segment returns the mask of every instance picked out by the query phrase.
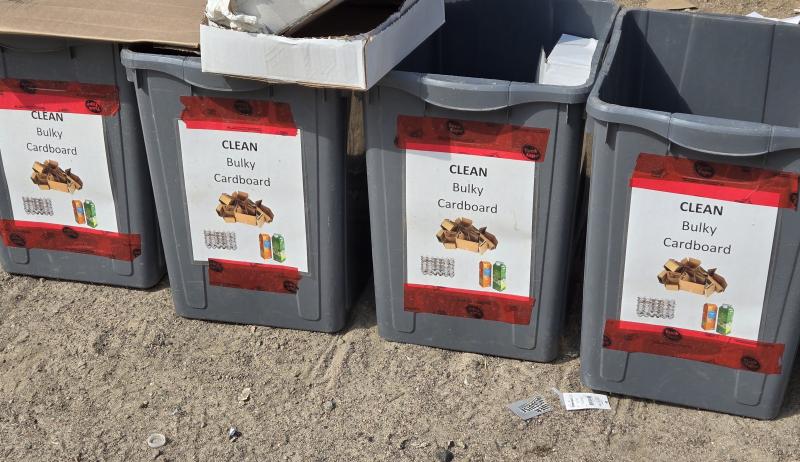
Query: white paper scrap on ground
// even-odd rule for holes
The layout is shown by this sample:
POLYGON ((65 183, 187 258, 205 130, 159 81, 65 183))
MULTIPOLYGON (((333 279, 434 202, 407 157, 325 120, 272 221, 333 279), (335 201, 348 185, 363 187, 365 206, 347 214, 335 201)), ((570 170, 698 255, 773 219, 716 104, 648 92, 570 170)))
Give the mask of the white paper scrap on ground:
POLYGON ((536 396, 515 402, 508 405, 508 408, 516 415, 525 420, 531 419, 552 411, 552 407, 540 396, 536 396))
POLYGON ((771 20, 780 22, 784 22, 794 24, 800 24, 800 16, 796 16, 788 18, 781 19, 777 18, 766 17, 756 12, 753 12, 745 16, 749 17, 754 18, 771 20))
POLYGON ((598 43, 596 39, 579 37, 567 34, 563 34, 546 60, 541 60, 538 83, 550 85, 571 86, 577 86, 584 85, 590 77, 592 60, 598 43))
POLYGON ((559 396, 561 402, 565 409, 569 411, 590 409, 609 410, 611 409, 608 397, 604 395, 591 393, 563 393, 553 387, 553 392, 559 396))

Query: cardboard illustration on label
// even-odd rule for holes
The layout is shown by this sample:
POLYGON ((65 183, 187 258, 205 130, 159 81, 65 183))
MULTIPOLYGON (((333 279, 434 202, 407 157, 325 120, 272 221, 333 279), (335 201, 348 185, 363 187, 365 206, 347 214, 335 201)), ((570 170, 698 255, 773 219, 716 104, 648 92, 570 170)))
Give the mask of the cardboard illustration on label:
POLYGON ((115 86, 82 84, 71 82, 37 81, 6 79, 0 81, 0 156, 15 220, 26 224, 26 229, 31 229, 30 224, 61 225, 79 230, 83 229, 112 233, 118 233, 116 210, 110 177, 103 117, 116 115, 119 107, 118 92, 115 86))
MULTIPOLYGON (((194 260, 200 262, 215 260, 227 262, 226 267, 237 268, 235 262, 263 265, 267 268, 288 268, 303 272, 308 271, 305 198, 302 165, 301 135, 294 123, 290 106, 282 103, 199 97, 183 97, 184 111, 178 123, 187 203, 194 260)), ((221 278, 221 272, 215 272, 215 280, 225 281, 224 286, 243 288, 236 278, 221 278)))
POLYGON ((535 164, 544 160, 549 134, 548 130, 480 122, 399 116, 397 146, 404 150, 406 165, 405 179, 406 269, 405 307, 408 311, 456 316, 528 325, 533 304, 531 289, 535 164))
POLYGON ((675 328, 686 335, 686 330, 711 334, 696 338, 711 342, 715 336, 751 340, 758 340, 767 287, 778 213, 782 209, 795 209, 798 187, 798 176, 779 172, 665 156, 641 154, 631 181, 631 196, 620 321, 675 328))

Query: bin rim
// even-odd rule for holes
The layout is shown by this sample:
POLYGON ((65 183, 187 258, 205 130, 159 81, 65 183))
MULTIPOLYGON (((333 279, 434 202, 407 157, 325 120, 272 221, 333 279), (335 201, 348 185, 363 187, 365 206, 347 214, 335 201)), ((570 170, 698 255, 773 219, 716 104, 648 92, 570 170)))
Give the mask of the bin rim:
POLYGON ((136 72, 142 70, 150 70, 164 73, 179 79, 193 86, 213 91, 228 92, 244 92, 261 90, 267 88, 269 84, 262 81, 238 78, 217 74, 202 72, 200 58, 196 56, 173 54, 162 54, 155 51, 149 52, 134 51, 126 47, 120 51, 120 58, 123 65, 127 70, 127 77, 130 82, 137 83, 136 72))
POLYGON ((422 99, 430 104, 447 109, 466 111, 489 111, 503 109, 529 103, 547 103, 582 104, 586 102, 599 74, 613 28, 621 7, 612 0, 582 0, 581 3, 596 3, 609 4, 613 9, 609 19, 597 35, 598 45, 592 58, 589 78, 585 84, 578 86, 565 86, 485 78, 477 78, 443 74, 393 70, 378 83, 376 87, 388 87, 400 90, 422 99), (474 93, 483 93, 487 95, 486 101, 481 104, 469 104, 464 101, 475 101, 474 93), (433 90, 444 97, 431 95, 428 90, 433 90), (469 92, 473 97, 462 98, 469 92))
POLYGON ((629 125, 652 132, 672 143, 697 151, 710 154, 741 157, 756 156, 789 149, 800 149, 800 127, 796 128, 734 119, 674 112, 668 112, 609 103, 600 99, 600 92, 618 51, 622 33, 622 24, 628 14, 635 12, 645 12, 649 14, 710 17, 746 23, 756 22, 768 24, 774 27, 798 27, 792 24, 782 23, 758 18, 710 13, 690 13, 651 10, 642 8, 625 8, 617 15, 603 62, 597 74, 595 84, 588 98, 586 109, 587 114, 594 119, 603 122, 629 125))

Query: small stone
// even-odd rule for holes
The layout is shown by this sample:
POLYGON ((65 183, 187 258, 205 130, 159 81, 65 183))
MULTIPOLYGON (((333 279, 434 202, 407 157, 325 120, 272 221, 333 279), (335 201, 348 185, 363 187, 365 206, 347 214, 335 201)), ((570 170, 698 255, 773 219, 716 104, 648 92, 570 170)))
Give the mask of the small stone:
POLYGON ((255 333, 256 331, 256 326, 251 326, 250 331, 251 329, 251 333, 255 333))
POLYGON ((149 402, 148 401, 144 401, 140 403, 139 406, 140 409, 144 409, 148 407, 149 406, 149 402))
POLYGON ((460 440, 456 441, 456 446, 462 449, 467 449, 467 445, 464 441, 460 440))
POLYGON ((436 453, 436 460, 439 462, 451 462, 454 458, 454 454, 450 451, 449 450, 444 448, 440 448, 436 453))
POLYGON ((238 397, 238 401, 242 403, 243 403, 247 402, 250 398, 251 392, 251 388, 247 387, 249 388, 244 388, 240 393, 238 397))
POLYGON ((408 439, 402 439, 398 444, 398 449, 403 450, 405 449, 408 443, 408 439))
POLYGON ((336 402, 333 400, 328 400, 323 403, 323 408, 326 412, 330 412, 334 410, 336 407, 336 402))
POLYGON ((241 432, 235 427, 231 426, 228 430, 227 434, 230 441, 233 442, 237 440, 238 438, 242 436, 241 432))
POLYGON ((453 448, 455 446, 455 442, 453 440, 449 440, 447 443, 446 448, 449 449, 453 448))
POLYGON ((208 425, 207 424, 204 420, 202 421, 201 421, 199 426, 201 427, 199 428, 204 428, 208 425))

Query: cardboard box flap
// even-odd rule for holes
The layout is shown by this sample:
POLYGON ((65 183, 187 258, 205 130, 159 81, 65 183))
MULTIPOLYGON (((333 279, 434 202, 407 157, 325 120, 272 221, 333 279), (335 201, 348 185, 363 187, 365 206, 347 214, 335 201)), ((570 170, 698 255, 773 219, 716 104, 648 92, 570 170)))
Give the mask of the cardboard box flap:
POLYGON ((371 5, 357 0, 348 0, 313 20, 290 37, 276 35, 239 32, 206 25, 201 25, 202 71, 275 82, 303 84, 313 86, 365 90, 371 87, 444 23, 444 0, 385 0, 371 5))
POLYGON ((205 0, 172 0, 168 2, 145 2, 133 0, 98 1, 76 0, 40 0, 34 1, 0 0, 0 33, 94 40, 124 43, 150 43, 197 49, 199 45, 199 25, 204 17, 205 0))
POLYGON ((209 23, 213 22, 221 27, 249 32, 257 32, 283 34, 293 28, 298 27, 318 14, 334 7, 344 0, 290 0, 276 1, 254 0, 208 0, 206 13, 209 23))

